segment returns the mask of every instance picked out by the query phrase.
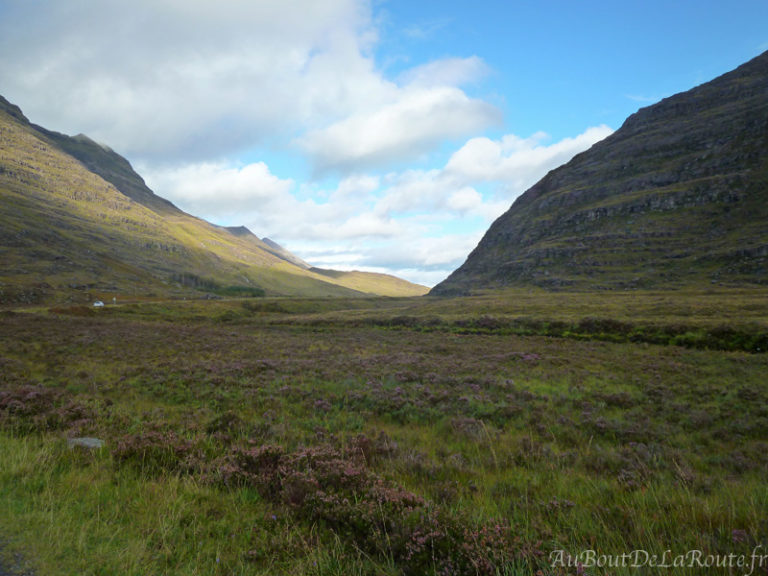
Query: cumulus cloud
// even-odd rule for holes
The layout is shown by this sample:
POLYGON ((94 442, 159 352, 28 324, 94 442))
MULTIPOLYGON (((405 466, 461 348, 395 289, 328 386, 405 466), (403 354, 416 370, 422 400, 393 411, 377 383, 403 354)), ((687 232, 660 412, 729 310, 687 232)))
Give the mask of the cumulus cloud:
POLYGON ((500 122, 501 118, 496 108, 480 100, 470 98, 458 88, 444 86, 431 88, 419 87, 410 87, 398 92, 394 101, 376 109, 357 113, 327 127, 309 133, 299 139, 298 143, 313 159, 319 170, 337 169, 344 170, 379 167, 388 163, 420 155, 445 139, 452 139, 480 131, 500 122))
POLYGON ((398 82, 386 79, 372 56, 377 36, 369 3, 359 0, 262 0, 255 2, 224 0, 220 2, 167 0, 69 0, 65 2, 12 2, 9 17, 0 20, 0 80, 5 96, 21 105, 28 115, 48 127, 71 133, 84 132, 132 158, 189 162, 224 157, 242 149, 297 141, 320 169, 335 168, 352 171, 425 151, 447 137, 468 136, 499 120, 499 112, 487 103, 468 97, 458 86, 486 73, 481 58, 447 59, 418 66, 398 82))
POLYGON ((479 207, 483 204, 483 198, 473 187, 464 187, 454 192, 448 197, 446 205, 451 210, 461 214, 469 212, 479 207))
POLYGON ((163 196, 194 214, 204 214, 213 219, 219 218, 228 219, 238 212, 246 212, 257 208, 266 209, 275 208, 292 198, 291 193, 294 183, 289 179, 283 180, 272 174, 265 163, 259 162, 240 167, 230 167, 222 163, 199 163, 157 170, 148 167, 144 170, 145 178, 152 189, 162 192, 163 196))
POLYGON ((0 21, 0 80, 8 97, 16 99, 30 115, 46 125, 72 132, 84 131, 131 156, 179 159, 215 157, 284 132, 292 133, 326 115, 344 116, 368 90, 379 91, 382 80, 366 53, 376 38, 367 5, 356 0, 222 1, 137 0, 129 3, 116 0, 75 0, 64 2, 17 2, 14 17, 0 21))
POLYGON ((334 188, 307 191, 291 179, 280 179, 262 162, 240 166, 212 163, 189 164, 181 168, 147 169, 147 180, 151 187, 186 210, 218 219, 217 223, 246 225, 258 235, 271 237, 316 266, 389 272, 429 285, 440 281, 463 262, 493 220, 507 210, 514 199, 548 172, 609 134, 611 129, 596 126, 578 136, 547 144, 547 135, 537 134, 528 138, 507 135, 498 140, 472 138, 457 150, 443 167, 429 170, 407 170, 382 175, 356 173, 341 179, 334 188))
POLYGON ((290 179, 282 179, 274 175, 265 163, 258 162, 242 166, 229 166, 224 163, 200 163, 174 167, 146 168, 142 170, 148 185, 159 194, 173 202, 182 209, 194 214, 203 214, 216 224, 236 225, 245 224, 257 235, 283 238, 292 243, 308 241, 318 242, 355 240, 360 241, 368 238, 395 237, 402 233, 403 225, 389 215, 370 210, 370 193, 378 189, 378 178, 364 175, 355 175, 340 181, 336 189, 303 200, 299 200, 296 183, 290 179), (326 197, 324 201, 317 199, 322 196, 326 197))
POLYGON ((458 179, 472 181, 490 181, 503 182, 519 193, 531 186, 548 171, 566 162, 577 153, 582 151, 613 133, 609 127, 604 125, 591 128, 574 138, 567 138, 546 146, 547 134, 539 133, 525 139, 514 135, 507 135, 498 140, 481 137, 471 139, 453 155, 446 166, 446 171, 454 175, 458 179))
POLYGON ((380 179, 377 175, 363 174, 354 174, 347 177, 340 182, 334 194, 338 198, 342 198, 366 196, 371 193, 376 191, 380 185, 380 179))
POLYGON ((453 214, 459 216, 475 215, 491 221, 510 206, 511 202, 551 170, 568 161, 575 155, 611 134, 612 130, 604 125, 588 129, 578 136, 546 145, 547 135, 539 133, 527 138, 507 134, 498 141, 483 137, 470 139, 452 155, 444 167, 430 170, 408 170, 387 175, 382 182, 385 192, 376 203, 376 211, 387 214, 402 214, 416 211, 453 214), (495 193, 481 194, 477 188, 488 183, 495 193))

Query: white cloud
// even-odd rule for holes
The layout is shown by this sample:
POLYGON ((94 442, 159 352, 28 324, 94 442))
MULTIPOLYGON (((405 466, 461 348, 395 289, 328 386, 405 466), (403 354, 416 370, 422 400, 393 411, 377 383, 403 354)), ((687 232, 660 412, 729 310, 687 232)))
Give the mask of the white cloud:
POLYGON ((118 0, 71 0, 45 3, 45 9, 32 2, 15 4, 13 17, 0 20, 0 82, 5 96, 21 106, 30 118, 48 127, 70 133, 84 132, 135 160, 186 162, 224 158, 242 149, 299 142, 318 167, 352 171, 427 151, 445 138, 467 137, 500 120, 499 111, 481 100, 470 98, 457 86, 485 75, 486 66, 478 57, 437 60, 406 72, 399 84, 385 78, 371 54, 378 38, 369 3, 364 0, 223 1, 139 0, 128 3, 118 0))
POLYGON ((550 145, 542 143, 547 139, 546 134, 538 133, 529 138, 523 138, 513 135, 506 135, 500 140, 493 140, 483 137, 473 138, 454 154, 445 167, 445 171, 460 181, 488 181, 504 183, 509 195, 518 195, 531 186, 550 170, 568 161, 577 153, 583 151, 612 133, 609 127, 604 125, 587 129, 584 133, 572 138, 566 138, 550 145))
POLYGON ((392 214, 414 211, 435 210, 446 192, 442 170, 434 169, 432 170, 407 170, 401 173, 389 173, 384 181, 386 185, 385 192, 376 203, 376 210, 381 213, 392 214))
POLYGON ((508 134, 499 140, 472 138, 456 151, 443 168, 428 170, 408 170, 383 175, 357 173, 342 179, 332 190, 302 189, 292 180, 279 178, 262 162, 234 167, 221 163, 203 163, 148 171, 147 180, 151 187, 183 208, 225 224, 245 224, 257 235, 271 237, 312 264, 323 267, 385 271, 428 285, 439 282, 463 262, 493 220, 507 210, 514 199, 549 171, 610 133, 606 127, 590 128, 576 138, 568 138, 546 145, 546 135, 537 134, 527 139, 508 134))
POLYGON ((394 101, 373 110, 356 113, 327 127, 310 132, 296 142, 311 156, 320 170, 335 169, 345 170, 376 167, 422 154, 445 139, 453 139, 483 130, 499 122, 501 118, 497 109, 483 101, 470 98, 462 91, 453 87, 413 87, 398 91, 394 101))
POLYGON ((418 237, 410 238, 408 242, 401 242, 394 246, 387 246, 374 251, 369 255, 370 259, 391 268, 411 268, 423 270, 438 270, 454 269, 456 261, 463 261, 480 240, 483 232, 474 232, 469 234, 445 234, 438 237, 418 237))
POLYGON ((450 194, 447 200, 447 206, 448 208, 461 214, 466 213, 481 206, 483 202, 483 198, 474 188, 468 187, 464 187, 450 194))
POLYGON ((251 211, 258 208, 275 208, 284 203, 292 201, 291 190, 294 185, 292 180, 282 180, 272 174, 263 161, 238 168, 219 163, 201 163, 159 170, 147 168, 143 171, 148 185, 161 195, 193 214, 203 214, 212 219, 221 218, 228 219, 236 214, 251 211))
POLYGON ((353 174, 342 180, 334 193, 337 197, 346 198, 350 196, 356 196, 354 197, 365 196, 376 191, 380 185, 380 179, 378 176, 366 174, 353 174))
POLYGON ((217 224, 246 224, 256 235, 285 238, 294 241, 335 241, 396 236, 402 232, 402 224, 387 215, 366 210, 370 202, 369 194, 378 188, 378 178, 364 175, 353 176, 341 181, 336 189, 326 194, 327 201, 319 202, 314 198, 298 200, 295 182, 290 179, 282 179, 272 174, 265 162, 259 162, 239 167, 232 167, 222 163, 200 163, 176 167, 146 168, 142 170, 148 185, 160 195, 172 201, 184 210, 197 215, 201 215, 217 224))
POLYGON ((373 236, 386 237, 394 237, 402 233, 403 229, 403 224, 391 218, 385 218, 380 215, 367 212, 355 216, 347 220, 335 232, 334 236, 351 239, 360 239, 369 238, 373 236))
POLYGON ((543 143, 548 137, 540 132, 527 139, 508 134, 498 141, 483 137, 472 138, 453 154, 442 169, 412 170, 390 174, 383 180, 384 194, 376 201, 376 210, 383 214, 405 214, 419 211, 442 215, 451 214, 455 217, 474 215, 490 222, 511 206, 511 202, 550 171, 571 159, 577 153, 583 151, 612 132, 607 126, 588 129, 578 137, 564 139, 548 145, 543 143), (494 187, 495 195, 478 193, 478 186, 487 183, 494 187))
POLYGON ((15 17, 0 21, 0 82, 6 96, 17 101, 29 115, 45 125, 70 132, 84 131, 130 156, 156 159, 160 156, 189 159, 215 157, 274 136, 276 131, 292 135, 306 123, 327 122, 327 116, 344 117, 368 91, 381 91, 382 80, 367 52, 376 38, 367 4, 354 0, 276 0, 211 2, 166 0, 138 0, 128 3, 116 0, 73 0, 65 2, 47 2, 43 10, 37 3, 18 3, 15 17))
POLYGON ((455 269, 457 262, 461 263, 480 240, 481 233, 461 234, 445 234, 438 237, 424 237, 412 231, 406 231, 398 238, 381 240, 360 250, 355 249, 345 250, 329 246, 324 250, 315 244, 306 253, 302 252, 302 245, 297 245, 295 250, 316 266, 341 270, 356 270, 387 273, 431 287, 444 279, 455 269))
POLYGON ((449 58, 433 61, 407 70, 400 76, 400 83, 404 85, 424 87, 459 86, 478 80, 487 75, 491 71, 482 59, 474 56, 467 58, 449 58))

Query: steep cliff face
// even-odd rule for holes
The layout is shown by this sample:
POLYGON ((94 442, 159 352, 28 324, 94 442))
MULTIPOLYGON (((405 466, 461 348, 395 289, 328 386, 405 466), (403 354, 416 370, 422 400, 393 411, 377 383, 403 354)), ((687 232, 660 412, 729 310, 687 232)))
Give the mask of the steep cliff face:
POLYGON ((768 235, 768 51, 743 66, 708 83, 666 99, 629 117, 617 132, 549 174, 520 197, 490 228, 464 265, 431 291, 435 294, 451 294, 511 285, 613 289, 643 287, 670 287, 704 283, 757 284, 767 281, 768 235))

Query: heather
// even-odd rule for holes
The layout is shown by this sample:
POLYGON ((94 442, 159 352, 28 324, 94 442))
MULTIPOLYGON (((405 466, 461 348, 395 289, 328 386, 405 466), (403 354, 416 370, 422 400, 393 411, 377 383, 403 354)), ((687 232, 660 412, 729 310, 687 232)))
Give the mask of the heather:
MULTIPOLYGON (((668 296, 660 312, 654 294, 636 294, 630 307, 622 296, 498 294, 471 299, 337 300, 258 299, 125 305, 97 311, 64 307, 3 313, 0 319, 0 516, 3 538, 40 574, 637 574, 637 569, 551 567, 551 552, 618 554, 637 550, 749 555, 766 537, 768 450, 768 358, 758 348, 623 336, 641 333, 748 335, 757 343, 765 332, 765 305, 759 292, 668 296), (104 439, 104 448, 91 450, 66 443, 75 436, 104 439), (721 315, 700 311, 718 303, 721 315)), ((666 574, 700 574, 701 568, 670 568, 666 574)))

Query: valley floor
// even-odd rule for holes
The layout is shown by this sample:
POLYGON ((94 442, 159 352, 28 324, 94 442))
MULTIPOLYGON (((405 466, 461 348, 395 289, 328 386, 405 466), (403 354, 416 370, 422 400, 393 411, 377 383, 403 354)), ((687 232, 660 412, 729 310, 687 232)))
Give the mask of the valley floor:
POLYGON ((0 312, 0 524, 10 552, 22 551, 38 575, 67 574, 721 574, 728 570, 702 567, 697 558, 750 558, 766 552, 768 505, 768 356, 764 352, 768 303, 761 292, 618 295, 506 293, 459 300, 265 300, 161 303, 116 307, 0 312), (635 552, 688 558, 683 566, 589 566, 591 550, 606 561, 635 552), (68 446, 72 437, 95 437, 105 442, 101 450, 68 446))

